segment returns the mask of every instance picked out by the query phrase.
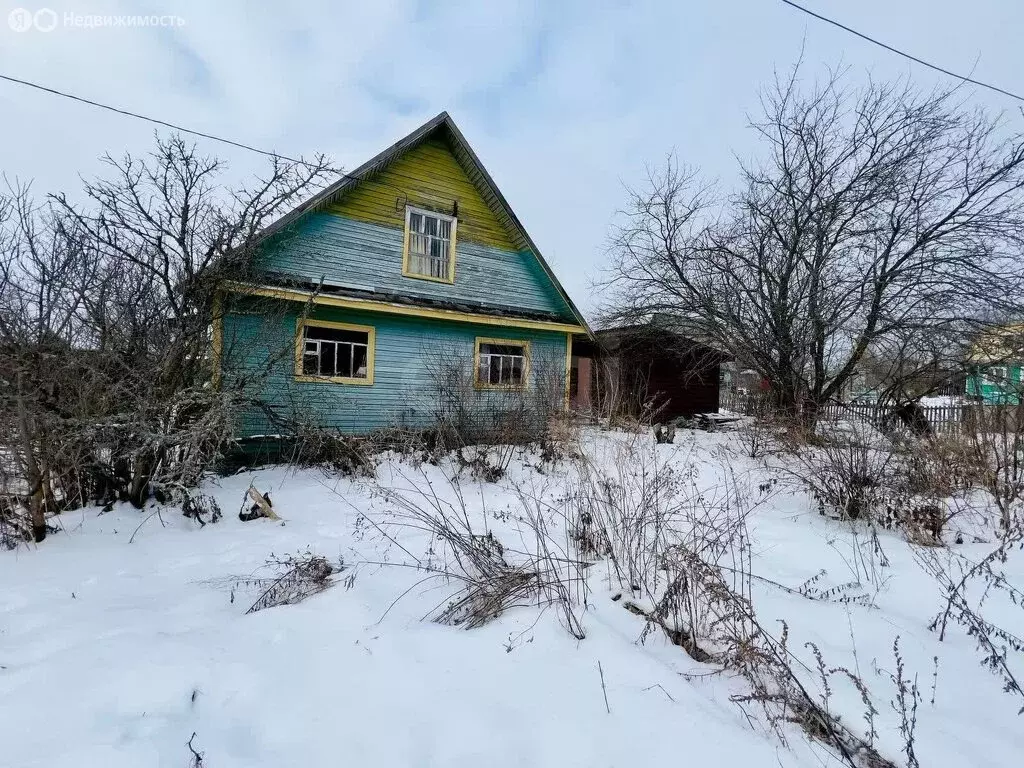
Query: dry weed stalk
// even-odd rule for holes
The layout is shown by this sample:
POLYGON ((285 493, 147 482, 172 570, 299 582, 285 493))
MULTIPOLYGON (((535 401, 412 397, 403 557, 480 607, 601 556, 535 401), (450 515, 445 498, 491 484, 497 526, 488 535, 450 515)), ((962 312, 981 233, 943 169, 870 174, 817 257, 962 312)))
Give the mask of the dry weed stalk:
MULTIPOLYGON (((517 538, 525 544, 519 550, 500 540, 484 519, 478 520, 470 510, 458 469, 444 471, 444 494, 440 492, 421 467, 416 478, 402 474, 406 487, 378 489, 389 508, 387 528, 424 532, 430 539, 427 558, 416 557, 405 547, 398 545, 429 578, 439 578, 459 584, 457 591, 429 615, 438 622, 472 628, 479 627, 512 608, 520 606, 556 606, 568 631, 579 640, 586 637, 576 607, 585 601, 584 562, 572 556, 565 543, 558 542, 547 521, 552 511, 541 495, 520 487, 513 488, 519 504, 517 519, 520 525, 517 538)), ((393 544, 399 544, 394 536, 385 534, 393 544)), ((384 527, 373 521, 374 526, 383 531, 384 527)))
MULTIPOLYGON (((1009 579, 1003 566, 1012 552, 1024 549, 1024 525, 1014 520, 997 545, 984 558, 975 562, 955 550, 915 549, 915 561, 937 582, 944 594, 944 605, 931 622, 930 629, 938 633, 940 641, 945 639, 950 623, 958 624, 974 639, 981 654, 981 664, 1000 679, 1004 691, 1024 700, 1024 689, 1014 669, 1024 658, 1024 638, 988 620, 984 615, 985 604, 997 594, 1013 605, 1024 608, 1024 592, 1009 579), (1016 663, 1010 660, 1013 653, 1016 663)), ((1022 705, 1017 714, 1024 714, 1022 705)))
POLYGON ((258 591, 259 595, 246 611, 247 615, 269 608, 298 603, 333 586, 334 582, 331 577, 346 569, 343 561, 332 563, 322 556, 307 551, 294 555, 276 556, 271 554, 262 570, 270 571, 270 575, 253 575, 231 579, 231 601, 235 602, 235 592, 240 589, 258 591))

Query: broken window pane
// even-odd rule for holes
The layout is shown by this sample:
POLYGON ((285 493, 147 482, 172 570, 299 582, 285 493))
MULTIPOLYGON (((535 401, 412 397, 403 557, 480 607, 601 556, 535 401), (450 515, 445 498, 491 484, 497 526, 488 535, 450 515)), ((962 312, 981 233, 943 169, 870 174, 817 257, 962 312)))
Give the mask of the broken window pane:
POLYGON ((369 342, 369 333, 365 331, 312 325, 303 325, 304 340, 302 366, 302 374, 334 378, 368 378, 369 342))

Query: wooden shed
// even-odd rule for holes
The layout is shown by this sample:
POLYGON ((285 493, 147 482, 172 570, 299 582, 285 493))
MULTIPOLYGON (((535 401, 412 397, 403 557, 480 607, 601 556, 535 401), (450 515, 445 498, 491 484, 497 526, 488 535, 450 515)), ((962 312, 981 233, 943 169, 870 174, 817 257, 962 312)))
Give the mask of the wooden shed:
POLYGON ((720 366, 731 359, 727 355, 666 326, 663 321, 603 329, 595 333, 595 341, 580 340, 574 342, 571 388, 575 407, 588 406, 603 414, 652 415, 659 423, 719 410, 720 366))

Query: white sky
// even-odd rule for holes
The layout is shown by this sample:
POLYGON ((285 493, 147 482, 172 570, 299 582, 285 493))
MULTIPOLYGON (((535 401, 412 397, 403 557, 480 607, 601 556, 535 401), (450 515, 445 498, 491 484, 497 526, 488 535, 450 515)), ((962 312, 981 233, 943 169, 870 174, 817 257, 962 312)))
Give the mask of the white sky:
MULTIPOLYGON (((942 77, 798 12, 776 0, 679 0, 675 2, 438 2, 254 2, 159 0, 149 2, 0 0, 0 72, 290 155, 325 151, 346 168, 354 167, 443 109, 450 111, 577 303, 586 311, 594 306, 590 281, 600 271, 609 227, 627 184, 639 181, 646 163, 659 163, 669 151, 727 184, 736 170, 735 156, 748 157, 756 151, 746 117, 757 109, 759 87, 795 61, 804 39, 807 78, 831 64, 847 63, 857 77, 910 75, 927 87, 942 77), (165 28, 76 28, 63 25, 65 14, 174 14, 185 25, 165 28), (6 21, 14 7, 57 11, 56 30, 15 32, 6 21)), ((1019 0, 805 0, 805 5, 929 60, 1013 91, 1024 92, 1019 41, 1024 37, 1024 3, 1019 0)), ((0 172, 35 181, 36 192, 77 189, 79 176, 96 174, 99 154, 146 151, 152 144, 153 126, 0 81, 0 172)), ((202 148, 230 160, 235 175, 257 170, 263 158, 199 139, 202 148)), ((980 91, 976 101, 1021 120, 1015 101, 980 91)))

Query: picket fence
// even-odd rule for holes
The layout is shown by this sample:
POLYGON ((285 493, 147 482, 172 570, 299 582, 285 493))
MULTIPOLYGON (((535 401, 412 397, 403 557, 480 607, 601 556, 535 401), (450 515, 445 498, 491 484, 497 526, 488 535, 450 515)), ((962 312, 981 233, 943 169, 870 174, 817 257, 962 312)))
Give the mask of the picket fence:
MULTIPOLYGON (((894 409, 890 406, 862 403, 860 404, 831 404, 822 409, 822 415, 827 419, 844 419, 865 422, 879 427, 894 409)), ((934 432, 946 432, 958 430, 970 408, 978 408, 977 405, 950 404, 946 405, 926 405, 919 407, 934 432)))
MULTIPOLYGON (((873 403, 843 404, 833 403, 821 409, 820 416, 829 420, 852 420, 879 426, 893 410, 893 406, 885 406, 873 403)), ((977 404, 954 403, 943 405, 925 405, 919 407, 934 432, 947 432, 957 430, 971 410, 985 407, 977 404)), ((720 408, 739 413, 750 413, 750 399, 733 392, 721 391, 720 408)))

